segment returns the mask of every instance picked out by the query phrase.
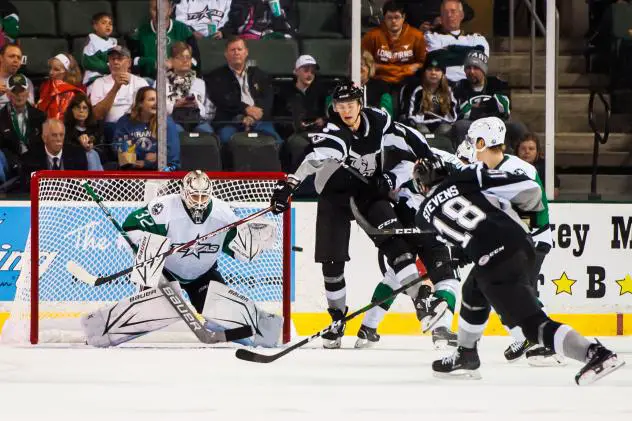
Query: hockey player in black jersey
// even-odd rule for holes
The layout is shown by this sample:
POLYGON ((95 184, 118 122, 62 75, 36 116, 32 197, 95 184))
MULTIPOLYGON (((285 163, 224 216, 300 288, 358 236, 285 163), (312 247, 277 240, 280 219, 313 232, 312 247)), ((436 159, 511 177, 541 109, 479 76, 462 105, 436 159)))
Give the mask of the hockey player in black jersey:
POLYGON ((415 166, 413 176, 416 188, 426 196, 416 216, 416 224, 423 229, 434 229, 443 239, 460 248, 475 265, 463 285, 457 349, 452 355, 433 362, 432 369, 437 377, 461 376, 480 379, 477 343, 481 339, 492 305, 503 320, 521 327, 528 340, 552 349, 557 353, 585 363, 574 379, 580 385, 591 383, 622 366, 625 362, 597 341, 593 344, 571 327, 551 320, 539 307, 530 279, 535 259, 535 251, 532 241, 514 208, 527 212, 537 212, 543 208, 539 184, 525 176, 487 169, 482 162, 449 175, 446 167, 441 160, 422 159, 415 166))
MULTIPOLYGON (((348 248, 350 235, 350 223, 353 218, 349 204, 352 196, 361 212, 372 225, 391 228, 402 227, 387 197, 389 192, 409 179, 416 156, 409 153, 406 141, 395 128, 388 114, 378 109, 362 108, 363 91, 348 82, 335 87, 333 94, 334 113, 322 132, 310 134, 311 145, 305 158, 295 173, 277 185, 271 201, 276 214, 288 209, 290 196, 305 177, 315 173, 315 187, 319 194, 317 210, 315 260, 322 264, 329 313, 334 321, 342 320, 347 312, 344 267, 349 258, 348 248), (385 148, 401 150, 398 160, 391 165, 385 162, 382 152, 385 148), (348 170, 341 167, 341 162, 356 170, 370 181, 368 185, 355 176, 348 170), (401 160, 402 156, 409 156, 408 160, 401 160)), ((402 286, 419 278, 414 253, 405 238, 393 236, 379 236, 371 238, 376 246, 383 252, 394 271, 398 281, 402 286)), ((443 314, 448 306, 445 300, 432 297, 428 286, 418 284, 406 291, 415 302, 418 318, 431 327, 443 314)), ((345 327, 343 323, 340 328, 323 335, 324 348, 340 348, 345 327)), ((394 159, 398 154, 389 154, 394 159)))

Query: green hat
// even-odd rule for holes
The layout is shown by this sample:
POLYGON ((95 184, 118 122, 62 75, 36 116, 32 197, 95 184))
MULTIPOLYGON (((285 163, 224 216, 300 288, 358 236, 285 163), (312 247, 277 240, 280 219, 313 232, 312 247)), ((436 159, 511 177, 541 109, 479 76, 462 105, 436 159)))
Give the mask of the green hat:
POLYGON ((28 81, 24 75, 18 73, 18 74, 13 75, 9 78, 7 82, 7 86, 10 91, 13 91, 19 88, 24 89, 28 89, 28 81))

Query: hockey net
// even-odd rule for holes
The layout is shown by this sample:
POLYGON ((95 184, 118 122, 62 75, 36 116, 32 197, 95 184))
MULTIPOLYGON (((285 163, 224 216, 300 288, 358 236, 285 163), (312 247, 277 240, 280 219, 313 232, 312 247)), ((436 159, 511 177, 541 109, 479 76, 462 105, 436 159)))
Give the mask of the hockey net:
MULTIPOLYGON (((74 261, 96 276, 111 274, 131 266, 134 262, 134 253, 94 201, 87 194, 82 184, 88 182, 120 225, 131 212, 143 206, 154 197, 180 192, 183 173, 153 173, 45 171, 35 174, 31 181, 31 230, 25 249, 11 312, 2 332, 2 341, 10 343, 69 342, 84 342, 79 321, 80 315, 109 303, 113 303, 136 292, 137 288, 127 276, 100 286, 87 285, 71 276, 66 267, 67 261, 74 261)), ((277 240, 274 248, 263 252, 251 262, 241 262, 223 254, 218 258, 219 270, 230 287, 254 300, 264 309, 284 316, 283 340, 289 340, 290 326, 290 246, 291 220, 290 211, 278 216, 269 213, 263 216, 277 223, 277 240)), ((242 218, 267 207, 276 182, 285 175, 278 173, 208 173, 213 185, 213 196, 229 203, 238 217, 242 218)), ((159 341, 179 342, 194 338, 181 321, 160 335, 159 341)))

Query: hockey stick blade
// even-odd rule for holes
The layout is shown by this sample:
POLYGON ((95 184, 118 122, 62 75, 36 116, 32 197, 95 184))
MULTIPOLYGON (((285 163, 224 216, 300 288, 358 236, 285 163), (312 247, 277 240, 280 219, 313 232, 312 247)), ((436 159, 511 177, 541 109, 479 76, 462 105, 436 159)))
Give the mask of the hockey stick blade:
MULTIPOLYGON (((281 351, 277 353, 268 355, 264 354, 260 354, 247 349, 238 349, 235 354, 236 358, 246 361, 258 363, 271 363, 293 351, 318 338, 339 326, 342 322, 338 321, 329 325, 329 326, 313 335, 285 348, 281 351)), ((348 315, 343 319, 345 323, 364 313, 372 308, 376 307, 393 298, 410 287, 419 283, 428 278, 427 276, 423 276, 393 291, 391 295, 381 300, 371 303, 348 315)))
POLYGON ((97 281, 97 277, 91 274, 86 270, 75 262, 73 261, 67 261, 66 268, 70 274, 80 281, 90 285, 95 285, 97 281))

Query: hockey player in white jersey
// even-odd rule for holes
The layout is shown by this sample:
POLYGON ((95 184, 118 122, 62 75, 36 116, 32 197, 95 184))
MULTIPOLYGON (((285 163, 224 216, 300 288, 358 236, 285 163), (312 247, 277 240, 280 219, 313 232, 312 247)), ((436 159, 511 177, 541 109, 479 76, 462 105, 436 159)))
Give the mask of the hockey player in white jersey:
MULTIPOLYGON (((275 224, 264 216, 211 237, 206 241, 170 255, 164 260, 164 269, 156 276, 166 278, 170 287, 177 291, 186 290, 192 305, 207 321, 206 329, 213 331, 221 331, 247 325, 251 326, 255 334, 243 343, 249 345, 275 346, 280 336, 282 317, 267 313, 259 308, 248 298, 226 286, 218 266, 218 256, 222 253, 243 261, 250 261, 274 246, 277 234, 275 224)), ((137 255, 147 254, 147 249, 156 241, 161 244, 159 252, 163 252, 170 246, 177 246, 226 226, 239 220, 228 203, 212 197, 212 181, 201 171, 192 171, 184 177, 181 193, 160 196, 152 200, 145 206, 131 213, 122 226, 134 243, 142 245, 137 255)), ((88 344, 103 347, 117 345, 172 324, 180 319, 161 291, 154 286, 117 303, 88 314, 81 319, 88 344)))
MULTIPOLYGON (((469 129, 466 141, 473 147, 471 161, 482 161, 488 168, 510 173, 526 175, 540 186, 543 206, 541 210, 532 215, 524 216, 525 221, 531 230, 531 237, 535 245, 536 255, 535 264, 531 276, 533 288, 537 290, 536 281, 544 259, 552 247, 552 235, 549 223, 548 203, 542 183, 535 167, 515 156, 504 153, 506 128, 504 122, 496 117, 488 117, 474 121, 469 129)), ((559 365, 564 363, 563 358, 552 351, 526 340, 520 328, 516 326, 506 326, 515 340, 505 351, 505 358, 510 362, 515 361, 525 354, 530 365, 559 365)))

